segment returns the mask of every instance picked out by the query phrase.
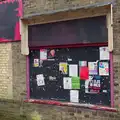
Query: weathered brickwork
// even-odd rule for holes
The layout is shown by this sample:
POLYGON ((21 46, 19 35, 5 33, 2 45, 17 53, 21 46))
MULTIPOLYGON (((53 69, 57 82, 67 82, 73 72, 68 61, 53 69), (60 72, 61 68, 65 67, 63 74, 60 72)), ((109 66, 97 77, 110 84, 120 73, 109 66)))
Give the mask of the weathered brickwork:
POLYGON ((70 107, 54 106, 50 105, 36 104, 23 103, 12 101, 7 101, 9 100, 4 101, 0 100, 0 120, 119 120, 120 116, 120 114, 117 112, 114 113, 105 111, 101 111, 97 110, 98 111, 88 109, 78 108, 70 107))
POLYGON ((113 12, 113 35, 114 39, 113 37, 114 42, 114 46, 113 57, 113 63, 114 69, 113 67, 114 77, 114 91, 115 99, 114 97, 115 101, 115 106, 118 106, 120 99, 120 33, 119 35, 120 31, 120 11, 119 13, 120 9, 120 1, 118 0, 116 0, 116 4, 114 5, 113 12))
POLYGON ((12 91, 12 60, 11 62, 12 54, 11 47, 11 43, 4 43, 0 44, 0 98, 13 98, 12 91))
POLYGON ((12 77, 13 85, 13 99, 18 100, 22 100, 24 99, 25 101, 26 97, 26 92, 27 94, 26 89, 26 56, 23 56, 21 53, 21 43, 19 42, 14 42, 14 44, 13 42, 11 46, 12 50, 12 69, 13 67, 12 71, 13 79, 12 77))
POLYGON ((107 2, 112 0, 23 0, 24 8, 24 16, 31 15, 29 14, 34 14, 39 13, 37 14, 44 12, 52 10, 59 10, 72 7, 77 7, 86 5, 90 5, 91 3, 91 5, 95 3, 102 2, 107 2))
POLYGON ((12 43, 1 43, 0 46, 0 98, 13 99, 22 100, 20 99, 25 99, 26 93, 26 57, 22 55, 21 56, 20 45, 21 45, 20 42, 14 42, 12 43))

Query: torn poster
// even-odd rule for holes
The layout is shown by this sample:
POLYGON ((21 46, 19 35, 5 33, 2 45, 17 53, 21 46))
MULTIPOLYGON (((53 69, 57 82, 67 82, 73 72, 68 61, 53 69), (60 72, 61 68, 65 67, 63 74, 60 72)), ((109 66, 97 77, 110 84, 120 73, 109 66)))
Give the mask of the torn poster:
POLYGON ((63 88, 66 89, 72 89, 72 81, 70 77, 64 77, 63 80, 63 88))
POLYGON ((80 78, 78 77, 72 77, 72 89, 80 89, 80 78))
POLYGON ((107 62, 99 62, 99 75, 104 76, 108 76, 109 74, 109 63, 107 62))
POLYGON ((59 71, 63 72, 61 73, 63 74, 67 74, 68 73, 67 64, 67 63, 62 62, 60 63, 59 64, 59 71))
POLYGON ((78 104, 79 100, 79 91, 77 90, 70 90, 70 102, 75 102, 76 103, 77 102, 78 104))
POLYGON ((89 76, 88 67, 80 67, 80 79, 83 80, 87 80, 89 76))
POLYGON ((41 49, 40 52, 40 60, 47 60, 47 50, 45 49, 41 49))
POLYGON ((101 85, 100 76, 89 76, 89 80, 85 81, 85 93, 90 93, 95 94, 96 93, 100 93, 101 87, 101 85))
POLYGON ((99 48, 100 54, 100 60, 109 60, 110 59, 109 55, 109 51, 108 47, 101 47, 99 48))
POLYGON ((73 76, 77 77, 78 75, 78 65, 76 64, 73 64, 69 65, 69 76, 73 76))
POLYGON ((79 61, 79 66, 83 66, 81 67, 87 66, 87 61, 79 61))
POLYGON ((89 75, 97 75, 98 73, 97 66, 97 62, 89 62, 88 65, 89 71, 89 75))
POLYGON ((36 75, 37 83, 38 86, 42 86, 45 85, 44 77, 43 74, 38 74, 40 75, 36 75))
POLYGON ((34 59, 34 63, 33 66, 35 67, 39 67, 39 59, 34 59))

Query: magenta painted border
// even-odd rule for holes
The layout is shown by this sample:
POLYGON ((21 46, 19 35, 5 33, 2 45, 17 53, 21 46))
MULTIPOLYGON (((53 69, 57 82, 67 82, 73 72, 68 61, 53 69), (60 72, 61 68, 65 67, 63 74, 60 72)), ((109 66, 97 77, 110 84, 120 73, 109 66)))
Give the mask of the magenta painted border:
POLYGON ((114 107, 114 85, 113 72, 113 55, 111 51, 110 54, 110 80, 111 94, 111 107, 114 107))
POLYGON ((30 91, 29 78, 29 56, 27 56, 26 59, 26 83, 27 95, 27 99, 30 99, 30 91))

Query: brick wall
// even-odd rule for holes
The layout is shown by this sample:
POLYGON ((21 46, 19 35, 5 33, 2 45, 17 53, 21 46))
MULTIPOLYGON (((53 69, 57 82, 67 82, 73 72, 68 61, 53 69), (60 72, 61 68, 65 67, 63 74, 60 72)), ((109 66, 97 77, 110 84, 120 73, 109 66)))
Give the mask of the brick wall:
POLYGON ((4 43, 0 44, 0 98, 13 98, 12 89, 12 60, 11 62, 12 54, 11 47, 11 43, 4 43))
POLYGON ((13 42, 11 46, 12 50, 12 69, 13 67, 12 72, 13 78, 12 76, 13 86, 13 99, 17 100, 21 100, 26 99, 26 92, 27 94, 26 89, 26 56, 23 56, 21 53, 21 43, 19 42, 13 42))
POLYGON ((112 0, 23 0, 24 8, 24 16, 26 16, 32 14, 41 13, 46 11, 55 10, 63 9, 71 7, 75 7, 76 5, 76 7, 90 4, 101 2, 107 2, 112 0))
POLYGON ((26 57, 22 55, 21 54, 20 47, 21 43, 19 42, 13 42, 11 43, 1 43, 0 46, 0 98, 10 99, 14 99, 18 100, 25 99, 26 95, 26 57))
POLYGON ((114 70, 113 68, 114 74, 114 88, 115 102, 115 106, 119 106, 117 105, 120 104, 120 33, 119 35, 120 31, 120 12, 119 14, 120 8, 120 1, 118 0, 116 0, 116 4, 114 5, 113 14, 113 35, 114 39, 113 37, 114 42, 113 40, 114 45, 113 58, 113 62, 114 70))
POLYGON ((113 112, 102 111, 96 110, 98 111, 86 109, 82 108, 68 107, 57 106, 49 105, 37 104, 23 103, 16 101, 11 101, 5 100, 7 101, 0 100, 0 119, 3 120, 37 120, 119 120, 120 116, 120 114, 117 112, 113 113, 113 112))

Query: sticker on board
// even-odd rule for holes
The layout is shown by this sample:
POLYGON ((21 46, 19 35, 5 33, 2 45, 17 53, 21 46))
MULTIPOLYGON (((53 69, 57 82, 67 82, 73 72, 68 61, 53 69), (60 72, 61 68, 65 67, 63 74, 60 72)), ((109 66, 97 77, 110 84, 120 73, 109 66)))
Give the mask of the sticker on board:
POLYGON ((98 73, 97 66, 97 62, 88 62, 89 74, 90 75, 97 75, 98 73))
POLYGON ((45 49, 40 49, 40 60, 47 60, 47 50, 45 49))
POLYGON ((70 90, 70 102, 73 102, 78 103, 79 101, 79 91, 77 90, 70 90))
POLYGON ((109 54, 109 50, 108 47, 101 47, 99 48, 100 54, 100 60, 109 60, 110 58, 109 54))
POLYGON ((34 59, 34 63, 33 66, 35 67, 39 67, 39 59, 34 59))
POLYGON ((109 63, 107 62, 99 62, 99 75, 104 76, 108 76, 109 74, 109 63))
POLYGON ((59 71, 63 72, 61 73, 63 74, 67 74, 68 73, 67 64, 68 63, 64 63, 62 62, 60 63, 59 64, 59 71))

